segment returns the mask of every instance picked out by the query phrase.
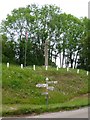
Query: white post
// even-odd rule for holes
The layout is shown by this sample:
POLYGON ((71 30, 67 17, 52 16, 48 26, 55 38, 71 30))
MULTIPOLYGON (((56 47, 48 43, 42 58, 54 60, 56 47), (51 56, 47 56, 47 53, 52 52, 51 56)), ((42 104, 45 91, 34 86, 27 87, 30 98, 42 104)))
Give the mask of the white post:
POLYGON ((57 67, 57 72, 58 70, 58 65, 57 67))
POLYGON ((9 68, 9 63, 7 63, 7 68, 9 68))
POLYGON ((79 69, 77 69, 77 74, 79 74, 79 69))
POLYGON ((69 69, 67 66, 67 71, 68 73, 69 69))
POLYGON ((89 73, 87 70, 87 77, 89 73))
POLYGON ((33 65, 33 70, 35 70, 35 65, 33 65))
POLYGON ((49 80, 47 76, 46 79, 47 82, 49 80))
POLYGON ((23 64, 21 64, 21 69, 23 69, 23 64))
POLYGON ((46 66, 46 71, 48 68, 48 66, 46 66))

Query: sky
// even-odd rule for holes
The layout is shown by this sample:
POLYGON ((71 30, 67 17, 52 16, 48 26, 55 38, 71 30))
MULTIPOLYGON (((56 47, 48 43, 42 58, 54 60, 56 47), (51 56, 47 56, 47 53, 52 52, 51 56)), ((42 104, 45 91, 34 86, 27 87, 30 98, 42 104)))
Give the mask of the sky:
POLYGON ((0 15, 1 13, 0 18, 0 22, 6 18, 7 14, 10 14, 13 9, 21 7, 26 7, 26 6, 34 3, 40 5, 40 6, 46 4, 54 4, 58 6, 62 9, 62 12, 66 12, 67 14, 71 14, 79 18, 82 17, 86 17, 84 16, 88 17, 88 3, 90 0, 2 0, 0 4, 0 15))

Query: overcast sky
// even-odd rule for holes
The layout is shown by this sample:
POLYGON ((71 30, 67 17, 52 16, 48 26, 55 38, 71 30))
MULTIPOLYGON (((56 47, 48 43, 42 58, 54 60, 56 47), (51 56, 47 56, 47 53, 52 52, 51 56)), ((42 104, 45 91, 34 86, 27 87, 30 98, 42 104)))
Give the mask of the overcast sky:
POLYGON ((10 13, 13 9, 21 7, 25 7, 27 5, 32 4, 34 3, 39 5, 50 4, 54 4, 58 6, 62 9, 62 13, 63 12, 69 13, 77 17, 83 17, 87 16, 88 18, 88 3, 90 0, 2 0, 0 3, 0 15, 1 13, 0 17, 0 21, 6 18, 7 14, 11 14, 10 13))

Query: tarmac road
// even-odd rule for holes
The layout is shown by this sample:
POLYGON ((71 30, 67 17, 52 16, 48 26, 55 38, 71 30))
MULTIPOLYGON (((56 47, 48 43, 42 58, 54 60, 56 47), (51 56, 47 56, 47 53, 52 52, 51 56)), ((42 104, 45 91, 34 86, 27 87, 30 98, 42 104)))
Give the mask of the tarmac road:
MULTIPOLYGON (((87 108, 83 108, 76 110, 69 111, 65 111, 61 112, 63 111, 51 113, 46 113, 39 115, 33 116, 29 116, 15 117, 6 117, 1 120, 17 120, 21 119, 19 120, 28 120, 28 118, 32 118, 31 119, 33 118, 37 118, 35 120, 38 118, 38 119, 39 120, 39 118, 64 118, 62 119, 67 118, 73 118, 71 119, 75 118, 79 118, 81 120, 83 117, 84 119, 83 120, 89 119, 88 118, 89 113, 88 115, 88 109, 90 109, 90 108, 86 107, 87 108), (13 119, 14 118, 16 119, 13 119)), ((0 117, 0 120, 2 119, 0 117)))
POLYGON ((59 112, 49 113, 45 113, 40 115, 34 116, 29 116, 25 118, 88 118, 88 108, 83 108, 81 109, 69 111, 59 112))

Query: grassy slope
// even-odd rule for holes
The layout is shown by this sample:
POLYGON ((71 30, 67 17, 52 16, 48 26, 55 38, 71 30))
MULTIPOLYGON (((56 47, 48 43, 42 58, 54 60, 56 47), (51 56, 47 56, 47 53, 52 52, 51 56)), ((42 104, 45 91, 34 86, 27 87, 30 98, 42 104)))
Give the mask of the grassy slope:
POLYGON ((10 66, 10 68, 6 68, 5 64, 4 66, 3 64, 2 75, 2 93, 3 111, 3 115, 10 114, 33 113, 32 112, 40 113, 38 112, 45 112, 46 110, 51 111, 56 110, 60 110, 61 108, 66 109, 72 106, 83 106, 88 104, 88 102, 87 95, 83 96, 82 95, 87 93, 88 91, 88 78, 86 74, 86 71, 81 70, 79 75, 76 72, 76 70, 70 69, 70 71, 68 72, 64 69, 60 68, 57 72, 56 68, 52 68, 50 67, 47 72, 44 67, 37 67, 35 72, 32 69, 32 67, 30 67, 22 69, 18 66, 10 66), (36 84, 39 83, 45 83, 45 78, 48 77, 50 81, 55 80, 59 81, 58 82, 58 84, 52 86, 55 86, 55 90, 53 91, 49 91, 49 106, 47 110, 46 108, 46 101, 45 96, 41 95, 42 92, 45 92, 45 88, 36 88, 36 84), (80 98, 76 97, 78 96, 82 96, 80 98), (83 98, 83 102, 79 102, 82 100, 83 98))
MULTIPOLYGON (((0 112, 1 110, 2 112, 2 64, 0 62, 0 112)), ((0 117, 1 115, 1 111, 0 113, 0 117)))

